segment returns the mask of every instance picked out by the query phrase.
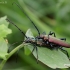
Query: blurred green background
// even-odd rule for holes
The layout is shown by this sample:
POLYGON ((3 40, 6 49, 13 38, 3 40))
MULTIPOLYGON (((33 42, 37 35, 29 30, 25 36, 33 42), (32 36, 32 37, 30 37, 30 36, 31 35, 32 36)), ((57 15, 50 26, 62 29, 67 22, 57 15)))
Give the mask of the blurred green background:
MULTIPOLYGON (((50 31, 54 31, 56 34, 57 38, 66 38, 68 43, 70 43, 70 0, 23 0, 26 6, 32 14, 36 16, 36 18, 32 17, 34 20, 36 25, 39 29, 41 33, 44 32, 46 32, 47 35, 49 32, 50 31), (39 23, 37 22, 36 24, 36 21, 39 21, 39 23)), ((20 3, 16 0, 0 0, 0 17, 2 17, 6 15, 7 15, 7 17, 19 27, 22 31, 26 32, 28 28, 29 30, 29 27, 32 31, 34 35, 34 36, 38 35, 36 30, 35 28, 30 21, 26 16, 16 5, 12 5, 13 2, 20 3)), ((17 64, 16 61, 16 54, 18 53, 16 53, 8 60, 3 69, 4 70, 54 70, 46 66, 40 62, 39 63, 39 64, 36 63, 36 59, 32 56, 32 54, 28 56, 24 54, 24 49, 20 49, 22 50, 19 50, 17 60, 18 58, 17 64)), ((24 37, 16 27, 11 24, 9 24, 9 28, 12 29, 12 34, 8 35, 7 38, 9 42, 10 45, 16 42, 23 40, 24 38, 24 37)), ((20 42, 19 43, 15 45, 10 48, 10 51, 16 47, 17 45, 21 44, 20 42)), ((70 55, 70 51, 69 51, 70 49, 65 48, 68 52, 70 55)), ((55 69, 58 70, 69 70, 67 69, 55 69)), ((30 14, 29 14, 30 16, 32 15, 30 14)))

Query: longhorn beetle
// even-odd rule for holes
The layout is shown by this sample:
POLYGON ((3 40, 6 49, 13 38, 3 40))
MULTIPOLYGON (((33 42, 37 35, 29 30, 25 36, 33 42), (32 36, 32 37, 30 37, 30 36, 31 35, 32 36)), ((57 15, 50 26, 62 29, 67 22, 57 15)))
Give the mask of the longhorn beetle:
POLYGON ((40 32, 38 28, 37 27, 29 17, 26 13, 21 6, 16 3, 12 3, 15 4, 22 10, 22 11, 29 19, 36 29, 38 33, 38 37, 37 35, 34 40, 34 38, 27 37, 23 31, 12 22, 7 18, 6 20, 13 24, 17 29, 18 27, 18 29, 26 38, 26 40, 22 41, 26 43, 31 43, 32 44, 34 48, 33 47, 32 53, 36 48, 37 56, 37 62, 38 60, 38 51, 37 46, 41 47, 42 46, 46 48, 53 49, 60 49, 66 53, 68 58, 69 58, 68 52, 67 51, 63 49, 63 47, 68 48, 70 48, 70 44, 69 44, 65 42, 67 40, 65 39, 67 38, 62 38, 60 39, 56 38, 56 37, 55 33, 50 31, 48 35, 47 36, 45 32, 42 33, 44 34, 40 34, 40 32), (54 36, 55 37, 52 36, 53 34, 54 36), (64 40, 65 40, 64 42, 63 40, 64 40))

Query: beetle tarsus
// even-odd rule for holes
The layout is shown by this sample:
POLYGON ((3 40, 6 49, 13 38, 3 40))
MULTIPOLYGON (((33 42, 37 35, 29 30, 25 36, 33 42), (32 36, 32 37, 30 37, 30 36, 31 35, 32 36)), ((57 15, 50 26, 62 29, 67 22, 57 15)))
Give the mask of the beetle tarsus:
POLYGON ((36 47, 34 45, 34 49, 33 47, 32 54, 33 52, 34 51, 36 47))
POLYGON ((37 65, 38 63, 38 49, 36 45, 35 44, 37 56, 37 65))
POLYGON ((68 58, 69 59, 70 59, 69 56, 68 52, 61 47, 60 49, 64 52, 65 52, 68 58))
POLYGON ((54 35, 54 37, 56 37, 55 33, 50 31, 48 35, 48 43, 49 41, 49 35, 54 35))
POLYGON ((50 31, 48 35, 54 35, 54 37, 56 37, 55 33, 50 31))
POLYGON ((66 41, 66 38, 60 38, 60 40, 62 40, 66 41))

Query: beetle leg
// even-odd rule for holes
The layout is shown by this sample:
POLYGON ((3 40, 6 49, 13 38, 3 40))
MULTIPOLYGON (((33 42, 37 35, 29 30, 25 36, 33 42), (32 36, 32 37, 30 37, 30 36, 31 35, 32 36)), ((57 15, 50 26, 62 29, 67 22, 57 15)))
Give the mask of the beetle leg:
POLYGON ((50 31, 48 35, 48 42, 49 40, 49 35, 55 34, 54 35, 54 37, 56 37, 55 33, 50 31))
POLYGON ((38 49, 36 45, 35 44, 33 45, 34 47, 32 51, 33 52, 36 48, 37 58, 37 64, 38 62, 38 49))
POLYGON ((8 54, 10 52, 10 48, 16 44, 20 42, 24 42, 24 40, 21 40, 21 41, 13 43, 12 45, 8 47, 8 54))
POLYGON ((33 52, 34 51, 36 47, 34 45, 34 49, 33 47, 32 54, 33 52))
POLYGON ((18 59, 18 52, 17 50, 16 59, 16 63, 18 59))
POLYGON ((50 43, 50 48, 53 49, 54 49, 53 45, 54 44, 50 43))
POLYGON ((37 59, 37 64, 38 62, 38 50, 37 46, 34 47, 36 47, 37 59))
POLYGON ((50 43, 50 48, 53 50, 54 49, 58 50, 59 47, 55 47, 56 45, 52 43, 50 43))
POLYGON ((54 35, 54 37, 56 37, 55 33, 50 31, 48 35, 54 35))
POLYGON ((62 40, 66 41, 66 38, 60 38, 60 40, 62 40))
POLYGON ((68 58, 69 58, 69 56, 68 52, 61 47, 60 49, 64 52, 65 52, 68 58))
POLYGON ((17 64, 18 56, 19 48, 16 54, 16 62, 17 64))

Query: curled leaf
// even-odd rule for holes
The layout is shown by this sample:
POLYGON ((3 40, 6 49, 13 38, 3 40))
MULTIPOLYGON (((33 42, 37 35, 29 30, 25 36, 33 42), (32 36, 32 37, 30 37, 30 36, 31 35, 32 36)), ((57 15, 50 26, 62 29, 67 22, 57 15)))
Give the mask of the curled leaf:
POLYGON ((8 52, 8 47, 7 43, 4 38, 9 34, 12 32, 11 29, 8 28, 9 23, 6 21, 7 16, 0 18, 0 58, 6 60, 6 56, 8 55, 7 50, 8 52))

